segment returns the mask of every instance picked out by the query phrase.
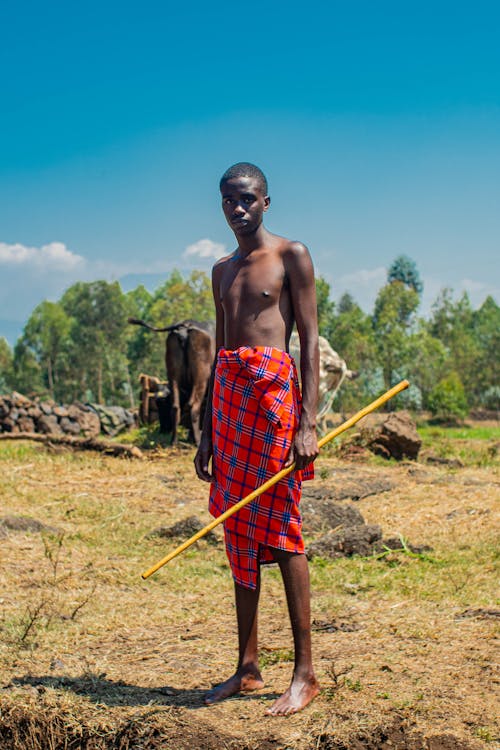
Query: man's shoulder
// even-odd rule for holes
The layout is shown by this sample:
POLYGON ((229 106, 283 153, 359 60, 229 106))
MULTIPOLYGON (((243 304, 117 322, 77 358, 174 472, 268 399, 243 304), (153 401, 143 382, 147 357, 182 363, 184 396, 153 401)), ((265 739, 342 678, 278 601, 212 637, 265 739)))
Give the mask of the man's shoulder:
POLYGON ((307 246, 303 242, 276 235, 274 234, 275 246, 278 251, 285 256, 301 256, 309 253, 307 246))
POLYGON ((221 273, 229 262, 233 260, 237 251, 235 250, 227 255, 217 259, 212 268, 212 273, 215 274, 221 273))

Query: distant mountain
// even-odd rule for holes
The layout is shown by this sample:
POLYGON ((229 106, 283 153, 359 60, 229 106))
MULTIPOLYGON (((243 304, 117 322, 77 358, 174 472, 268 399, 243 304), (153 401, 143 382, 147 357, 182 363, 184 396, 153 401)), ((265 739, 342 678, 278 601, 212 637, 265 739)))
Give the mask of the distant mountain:
POLYGON ((23 329, 26 321, 16 321, 6 320, 0 319, 0 338, 5 338, 12 348, 16 342, 17 338, 21 335, 23 329))

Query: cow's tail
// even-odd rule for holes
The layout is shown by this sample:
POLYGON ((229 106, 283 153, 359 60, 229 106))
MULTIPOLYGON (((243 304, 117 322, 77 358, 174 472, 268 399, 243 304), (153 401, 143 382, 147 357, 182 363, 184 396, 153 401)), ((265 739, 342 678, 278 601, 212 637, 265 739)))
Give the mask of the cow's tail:
POLYGON ((171 331, 177 328, 180 324, 175 324, 165 327, 157 328, 159 327, 154 327, 142 320, 132 317, 128 317, 128 323, 130 324, 139 325, 144 327, 154 332, 164 332, 171 331))

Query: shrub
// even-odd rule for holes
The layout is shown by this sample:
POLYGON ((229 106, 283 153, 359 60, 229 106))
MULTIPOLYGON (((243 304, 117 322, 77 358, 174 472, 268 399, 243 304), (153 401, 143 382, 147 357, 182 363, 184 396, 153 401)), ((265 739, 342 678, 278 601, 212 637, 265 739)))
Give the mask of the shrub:
POLYGON ((468 407, 466 398, 464 388, 459 376, 456 372, 451 372, 449 375, 438 382, 429 395, 429 408, 432 414, 440 421, 454 421, 464 419, 468 411, 468 407))

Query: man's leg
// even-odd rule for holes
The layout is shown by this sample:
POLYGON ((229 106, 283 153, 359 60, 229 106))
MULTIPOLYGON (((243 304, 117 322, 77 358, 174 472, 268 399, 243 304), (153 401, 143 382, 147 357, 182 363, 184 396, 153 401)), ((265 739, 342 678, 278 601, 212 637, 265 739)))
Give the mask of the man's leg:
POLYGON ((205 697, 205 703, 211 704, 229 697, 242 691, 249 691, 262 688, 264 684, 258 666, 257 625, 257 614, 260 589, 260 571, 257 580, 257 586, 255 590, 242 587, 235 583, 235 595, 238 631, 239 654, 237 670, 234 675, 208 692, 205 697))
POLYGON ((315 676, 312 663, 310 619, 310 591, 309 574, 307 558, 302 554, 294 554, 273 548, 272 552, 279 565, 283 578, 294 641, 295 655, 295 665, 291 684, 287 691, 279 698, 267 712, 273 715, 284 715, 294 713, 305 707, 319 693, 319 686, 315 676))

